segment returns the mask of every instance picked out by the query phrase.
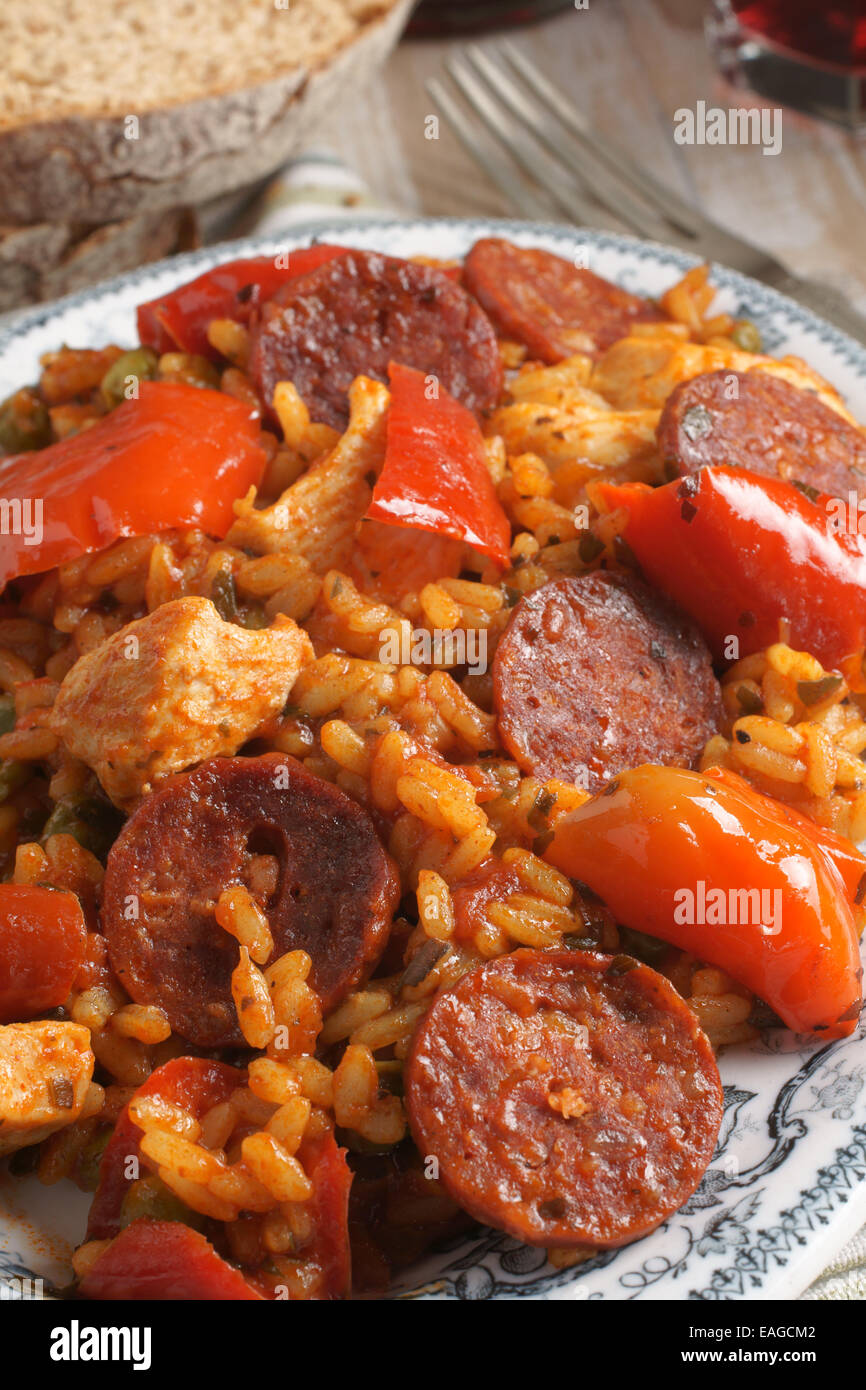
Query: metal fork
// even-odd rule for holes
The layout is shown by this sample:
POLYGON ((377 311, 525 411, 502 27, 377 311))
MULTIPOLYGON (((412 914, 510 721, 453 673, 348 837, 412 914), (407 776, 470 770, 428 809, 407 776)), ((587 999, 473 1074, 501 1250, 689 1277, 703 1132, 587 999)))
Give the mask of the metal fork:
POLYGON ((488 51, 470 44, 445 64, 456 90, 478 119, 474 120, 441 81, 430 79, 427 89, 455 134, 516 210, 534 219, 545 210, 532 186, 540 187, 553 205, 578 224, 594 228, 609 227, 611 215, 639 236, 676 244, 702 258, 731 267, 782 292, 824 317, 862 344, 866 344, 866 320, 850 307, 843 295, 828 286, 796 276, 771 255, 718 225, 632 160, 616 144, 593 129, 581 112, 513 43, 505 39, 488 51))

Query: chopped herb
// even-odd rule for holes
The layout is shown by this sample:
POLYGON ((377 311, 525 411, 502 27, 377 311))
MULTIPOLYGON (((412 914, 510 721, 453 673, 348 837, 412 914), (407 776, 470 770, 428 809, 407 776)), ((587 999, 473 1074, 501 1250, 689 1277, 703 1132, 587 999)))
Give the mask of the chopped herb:
POLYGON ((430 939, 424 943, 406 967, 400 979, 399 986, 400 990, 413 987, 421 983, 427 976, 442 956, 449 949, 446 942, 430 939))
POLYGON ((736 695, 741 708, 745 714, 758 714, 762 712, 764 706, 761 696, 746 685, 740 685, 736 691, 736 695))
POLYGON ((591 951, 598 949, 598 938, 593 936, 586 936, 575 933, 567 933, 561 939, 563 944, 568 950, 591 951))
POLYGON ((532 850, 534 854, 540 857, 544 854, 552 841, 555 833, 552 829, 548 830, 537 836, 533 843, 532 850))
POLYGON ((617 954, 613 959, 607 969, 606 974, 612 976, 617 976, 625 974, 638 967, 640 962, 630 955, 624 954, 617 954))
POLYGON ((527 821, 531 828, 539 834, 543 833, 549 828, 547 823, 549 815, 556 801, 556 796, 544 787, 538 794, 532 807, 527 816, 527 821))
POLYGON ((820 491, 813 486, 797 479, 790 479, 791 484, 796 488, 813 503, 816 503, 821 496, 820 491))
POLYGON ((520 590, 505 584, 504 589, 506 601, 508 607, 514 607, 520 600, 523 596, 520 590))
POLYGON ((842 683, 842 676, 833 674, 811 681, 797 681, 797 695, 805 706, 811 706, 822 702, 837 691, 842 683))
POLYGON ((210 594, 211 600, 219 615, 225 622, 236 622, 239 617, 239 611, 234 576, 230 569, 225 568, 218 570, 212 581, 210 594))
POLYGON ((590 564, 604 552, 605 547, 603 542, 591 532, 586 532, 580 539, 578 547, 579 557, 584 564, 590 564))

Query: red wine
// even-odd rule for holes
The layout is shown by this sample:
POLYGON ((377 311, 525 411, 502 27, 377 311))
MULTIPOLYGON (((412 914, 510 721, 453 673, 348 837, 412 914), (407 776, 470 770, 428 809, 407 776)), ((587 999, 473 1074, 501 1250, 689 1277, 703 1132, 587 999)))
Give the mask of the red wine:
POLYGON ((474 32, 532 22, 567 8, 575 8, 572 0, 511 0, 421 0, 414 13, 407 31, 410 36, 421 37, 474 32))
POLYGON ((746 87, 774 104, 790 107, 859 131, 866 128, 866 0, 710 0, 706 28, 709 44, 724 75, 737 86, 746 87))
POLYGON ((743 28, 756 36, 813 62, 830 64, 850 70, 866 68, 866 0, 731 0, 731 6, 743 28))

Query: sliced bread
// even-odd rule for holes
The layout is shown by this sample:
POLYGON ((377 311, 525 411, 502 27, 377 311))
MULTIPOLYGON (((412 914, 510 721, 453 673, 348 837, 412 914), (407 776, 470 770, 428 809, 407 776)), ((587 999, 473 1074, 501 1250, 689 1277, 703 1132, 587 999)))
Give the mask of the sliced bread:
POLYGON ((396 41, 412 6, 412 0, 125 0, 112 6, 96 0, 5 0, 0 12, 0 226, 54 221, 96 223, 125 219, 146 210, 196 203, 250 183, 274 169, 302 140, 318 116, 350 88, 369 79, 396 41))

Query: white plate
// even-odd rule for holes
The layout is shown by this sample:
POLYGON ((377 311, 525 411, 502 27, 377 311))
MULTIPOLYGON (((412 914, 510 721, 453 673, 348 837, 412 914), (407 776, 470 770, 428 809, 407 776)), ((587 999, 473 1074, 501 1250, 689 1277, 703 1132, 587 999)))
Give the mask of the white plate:
MULTIPOLYGON (((777 1030, 750 1047, 725 1050, 720 1061, 727 1104, 719 1148, 699 1189, 689 1203, 650 1237, 564 1272, 554 1271, 542 1253, 486 1228, 454 1242, 400 1281, 394 1296, 454 1299, 512 1298, 653 1300, 790 1299, 802 1292, 866 1216, 866 1025, 853 1037, 823 1047, 777 1030)), ((526 223, 439 220, 307 226, 280 241, 248 240, 184 255, 30 312, 0 338, 0 397, 37 376, 39 355, 63 344, 86 346, 135 342, 135 306, 221 261, 309 243, 312 237, 404 255, 460 256, 481 235, 504 235, 521 244, 548 247, 635 291, 657 295, 695 261, 680 252, 622 237, 526 223)), ((840 389, 857 417, 866 419, 866 350, 804 309, 740 275, 718 267, 712 277, 722 293, 720 307, 756 320, 769 352, 799 354, 840 389)), ((51 1188, 0 1178, 0 1277, 39 1275, 63 1282, 69 1241, 81 1240, 89 1200, 67 1183, 51 1188)))

